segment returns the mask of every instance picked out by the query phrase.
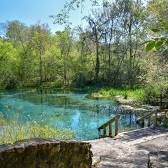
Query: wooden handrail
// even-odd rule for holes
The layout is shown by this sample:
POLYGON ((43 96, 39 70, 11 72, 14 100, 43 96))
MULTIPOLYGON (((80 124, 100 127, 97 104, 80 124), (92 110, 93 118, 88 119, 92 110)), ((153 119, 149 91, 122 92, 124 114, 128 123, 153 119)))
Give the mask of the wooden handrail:
POLYGON ((160 112, 166 112, 167 114, 168 110, 168 109, 160 109, 160 112))
POLYGON ((137 120, 138 123, 140 121, 148 118, 152 116, 151 115, 155 114, 156 113, 158 112, 156 111, 152 112, 151 112, 145 115, 138 119, 137 120))
POLYGON ((110 124, 108 123, 113 123, 115 121, 115 117, 114 117, 99 127, 98 130, 103 129, 103 128, 108 126, 110 124))
POLYGON ((114 117, 99 127, 98 126, 99 137, 108 137, 106 136, 112 137, 112 124, 115 123, 115 137, 118 133, 118 124, 119 116, 117 113, 114 117), (109 134, 107 135, 106 129, 109 128, 109 134), (103 130, 103 135, 101 135, 101 130, 103 130))
POLYGON ((159 112, 160 113, 165 112, 165 116, 166 118, 166 113, 168 113, 168 109, 161 109, 153 112, 151 112, 140 118, 136 121, 137 123, 141 125, 141 127, 144 127, 145 123, 144 125, 145 121, 143 120, 148 119, 148 126, 152 125, 151 124, 151 118, 154 114, 155 116, 155 123, 152 123, 157 126, 158 122, 158 116, 157 118, 159 112))

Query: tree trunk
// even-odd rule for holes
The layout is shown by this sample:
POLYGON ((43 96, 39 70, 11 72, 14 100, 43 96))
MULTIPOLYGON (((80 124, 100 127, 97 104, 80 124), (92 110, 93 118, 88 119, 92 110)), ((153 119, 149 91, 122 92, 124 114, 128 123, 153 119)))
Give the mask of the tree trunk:
POLYGON ((132 38, 132 16, 130 16, 129 31, 129 60, 128 75, 128 82, 130 87, 133 88, 133 75, 132 72, 133 74, 132 67, 132 63, 133 53, 132 38))
POLYGON ((43 79, 42 76, 42 52, 41 50, 39 56, 40 62, 39 66, 40 64, 39 69, 40 83, 40 87, 42 84, 43 79))
POLYGON ((64 84, 65 86, 67 82, 67 71, 66 58, 65 57, 66 57, 64 53, 64 84))
POLYGON ((97 83, 99 76, 100 65, 99 54, 99 45, 97 40, 96 42, 96 62, 95 75, 95 80, 97 83))

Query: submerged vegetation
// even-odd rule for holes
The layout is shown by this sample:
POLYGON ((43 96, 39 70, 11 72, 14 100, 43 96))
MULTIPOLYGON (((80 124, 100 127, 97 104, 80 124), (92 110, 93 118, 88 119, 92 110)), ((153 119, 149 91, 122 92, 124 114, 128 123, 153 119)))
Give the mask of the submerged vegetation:
POLYGON ((52 128, 46 125, 41 125, 36 122, 30 123, 25 123, 21 124, 16 122, 17 121, 6 120, 2 115, 0 118, 0 144, 9 143, 13 143, 17 141, 33 138, 37 138, 52 139, 67 140, 74 139, 75 136, 73 132, 68 129, 58 129, 52 128))

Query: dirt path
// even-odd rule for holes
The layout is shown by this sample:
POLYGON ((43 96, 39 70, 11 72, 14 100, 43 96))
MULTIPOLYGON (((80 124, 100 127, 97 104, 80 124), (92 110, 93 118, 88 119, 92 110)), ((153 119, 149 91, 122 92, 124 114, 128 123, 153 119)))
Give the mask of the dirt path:
MULTIPOLYGON (((149 152, 153 152, 166 151, 168 152, 168 129, 145 128, 143 129, 139 129, 139 130, 122 133, 121 133, 114 139, 110 138, 106 138, 92 141, 89 142, 92 144, 92 150, 94 157, 94 162, 95 162, 97 166, 95 167, 100 168, 112 168, 110 167, 117 168, 147 168, 148 156, 149 152)), ((164 166, 168 168, 168 160, 164 159, 164 166)), ((163 168, 163 165, 158 165, 155 166, 159 168, 163 168)), ((165 158, 168 158, 168 156, 165 156, 165 158)))

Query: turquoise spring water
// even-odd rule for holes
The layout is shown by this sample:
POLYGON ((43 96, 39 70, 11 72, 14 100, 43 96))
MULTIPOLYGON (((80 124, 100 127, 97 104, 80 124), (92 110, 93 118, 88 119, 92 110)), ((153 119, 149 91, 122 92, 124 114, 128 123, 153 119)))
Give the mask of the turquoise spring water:
POLYGON ((71 130, 75 133, 75 140, 88 140, 95 139, 99 137, 97 129, 100 125, 112 118, 117 111, 120 115, 119 129, 136 127, 136 120, 137 116, 135 114, 123 112, 120 108, 114 101, 106 99, 97 100, 93 100, 86 98, 87 93, 66 92, 50 91, 43 91, 31 90, 29 91, 5 92, 0 94, 0 113, 2 113, 5 118, 15 120, 19 123, 32 122, 36 121, 40 124, 47 125, 54 128, 67 128, 71 130))

